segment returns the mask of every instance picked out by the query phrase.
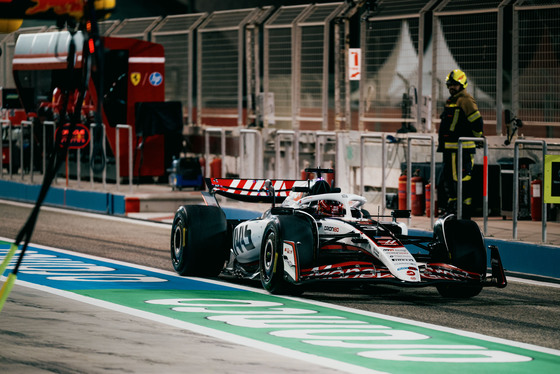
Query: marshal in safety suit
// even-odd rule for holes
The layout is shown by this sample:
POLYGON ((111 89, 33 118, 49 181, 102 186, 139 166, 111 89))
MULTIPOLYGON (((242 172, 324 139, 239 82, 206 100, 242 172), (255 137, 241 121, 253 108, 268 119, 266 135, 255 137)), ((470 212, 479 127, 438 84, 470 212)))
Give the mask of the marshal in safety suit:
MULTIPOLYGON (((446 213, 456 213, 457 206, 458 148, 460 137, 483 137, 483 121, 475 100, 466 90, 468 84, 465 73, 458 69, 454 69, 446 78, 446 83, 451 95, 447 100, 442 114, 439 131, 438 152, 443 152, 443 170, 444 186, 448 199, 446 213)), ((463 203, 462 218, 471 218, 472 192, 471 182, 477 143, 473 141, 462 141, 463 150, 462 171, 462 193, 463 203)))

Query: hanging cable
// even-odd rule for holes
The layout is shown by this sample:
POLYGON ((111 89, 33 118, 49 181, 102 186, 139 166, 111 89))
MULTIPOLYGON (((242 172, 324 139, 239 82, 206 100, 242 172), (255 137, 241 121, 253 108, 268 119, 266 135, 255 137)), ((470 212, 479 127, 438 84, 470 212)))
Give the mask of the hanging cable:
MULTIPOLYGON (((12 244, 8 253, 0 266, 0 274, 1 276, 23 241, 17 262, 0 290, 0 312, 17 278, 17 274, 32 236, 38 217, 41 206, 45 199, 51 184, 61 166, 65 161, 72 134, 81 117, 82 104, 84 99, 90 77, 91 63, 96 62, 98 69, 102 64, 102 58, 101 54, 102 48, 95 16, 94 0, 84 2, 84 44, 82 48, 82 57, 81 76, 77 83, 73 81, 77 53, 76 52, 75 36, 76 30, 68 26, 71 36, 68 49, 66 82, 62 86, 63 95, 61 112, 58 120, 54 146, 48 158, 48 162, 39 194, 31 213, 12 244), (77 91, 77 98, 74 104, 73 111, 70 115, 68 131, 62 131, 62 127, 66 122, 69 97, 77 91), (90 40, 94 41, 94 53, 90 53, 90 40)), ((102 94, 98 98, 95 121, 101 125, 101 116, 102 94)), ((102 81, 102 75, 98 74, 99 80, 102 81)))

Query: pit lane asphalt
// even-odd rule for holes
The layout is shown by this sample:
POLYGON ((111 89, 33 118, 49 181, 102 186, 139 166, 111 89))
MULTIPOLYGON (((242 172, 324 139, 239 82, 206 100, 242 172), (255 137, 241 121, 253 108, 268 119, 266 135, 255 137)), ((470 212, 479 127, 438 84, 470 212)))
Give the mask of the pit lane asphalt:
MULTIPOLYGON (((339 371, 236 344, 87 304, 22 286, 16 284, 0 315, 0 373, 105 373, 110 371, 125 373, 263 373, 341 373, 339 371)), ((45 208, 41 213, 32 239, 34 243, 170 270, 168 245, 170 226, 162 224, 142 224, 131 219, 129 223, 102 215, 86 216, 45 208)), ((27 207, 0 203, 0 237, 14 238, 31 210, 27 207)))
MULTIPOLYGON (((172 328, 39 292, 16 285, 0 316, 0 372, 102 372, 112 370, 123 372, 177 372, 186 370, 196 372, 307 372, 336 372, 322 367, 288 360, 284 357, 239 346, 187 331, 178 331, 172 328)), ((447 300, 440 297, 435 289, 398 289, 390 287, 369 287, 362 289, 329 292, 317 291, 306 293, 302 297, 375 312, 406 318, 556 349, 560 349, 560 293, 558 287, 511 281, 506 289, 486 289, 478 296, 469 300, 447 300)), ((31 242, 172 271, 169 259, 169 244, 170 224, 150 223, 107 216, 44 208, 41 213, 31 242)), ((31 205, 0 202, 0 236, 14 238, 30 212, 31 205)))

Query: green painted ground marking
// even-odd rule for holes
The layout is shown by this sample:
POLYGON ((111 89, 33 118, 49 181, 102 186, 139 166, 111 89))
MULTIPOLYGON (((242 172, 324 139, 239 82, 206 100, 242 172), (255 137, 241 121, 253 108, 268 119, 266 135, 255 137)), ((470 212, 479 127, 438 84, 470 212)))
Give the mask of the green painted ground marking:
POLYGON ((86 290, 80 294, 194 324, 305 353, 329 358, 365 368, 388 373, 443 373, 456 372, 527 373, 533 371, 541 373, 555 373, 560 371, 560 357, 552 354, 530 350, 501 343, 476 338, 474 334, 465 333, 465 336, 449 331, 443 331, 416 324, 407 323, 400 319, 342 308, 333 307, 265 294, 242 291, 215 291, 211 292, 180 290, 154 291, 108 290, 86 290))

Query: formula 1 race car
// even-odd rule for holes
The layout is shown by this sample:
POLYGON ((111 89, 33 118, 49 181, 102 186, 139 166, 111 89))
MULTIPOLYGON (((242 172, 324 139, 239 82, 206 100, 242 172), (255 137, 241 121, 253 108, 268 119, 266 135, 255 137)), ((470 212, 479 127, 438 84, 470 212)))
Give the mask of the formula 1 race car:
POLYGON ((171 258, 174 269, 181 275, 214 277, 220 275, 248 279, 259 279, 265 289, 274 294, 301 294, 308 284, 319 282, 362 282, 414 287, 435 286, 443 297, 468 298, 478 295, 484 286, 505 287, 507 283, 497 246, 489 246, 491 254, 491 274, 487 275, 487 254, 482 234, 477 224, 469 220, 459 220, 453 215, 438 219, 435 224, 433 237, 409 236, 407 226, 396 219, 410 217, 410 211, 396 210, 389 216, 372 217, 363 207, 366 202, 365 197, 340 192, 321 177, 321 173, 330 173, 332 169, 305 169, 318 175, 313 181, 211 178, 205 179, 210 192, 202 192, 206 205, 187 205, 179 207, 174 218, 171 236, 171 258), (216 194, 246 202, 268 203, 272 206, 256 218, 226 218, 225 208, 221 208, 216 198, 216 194))

